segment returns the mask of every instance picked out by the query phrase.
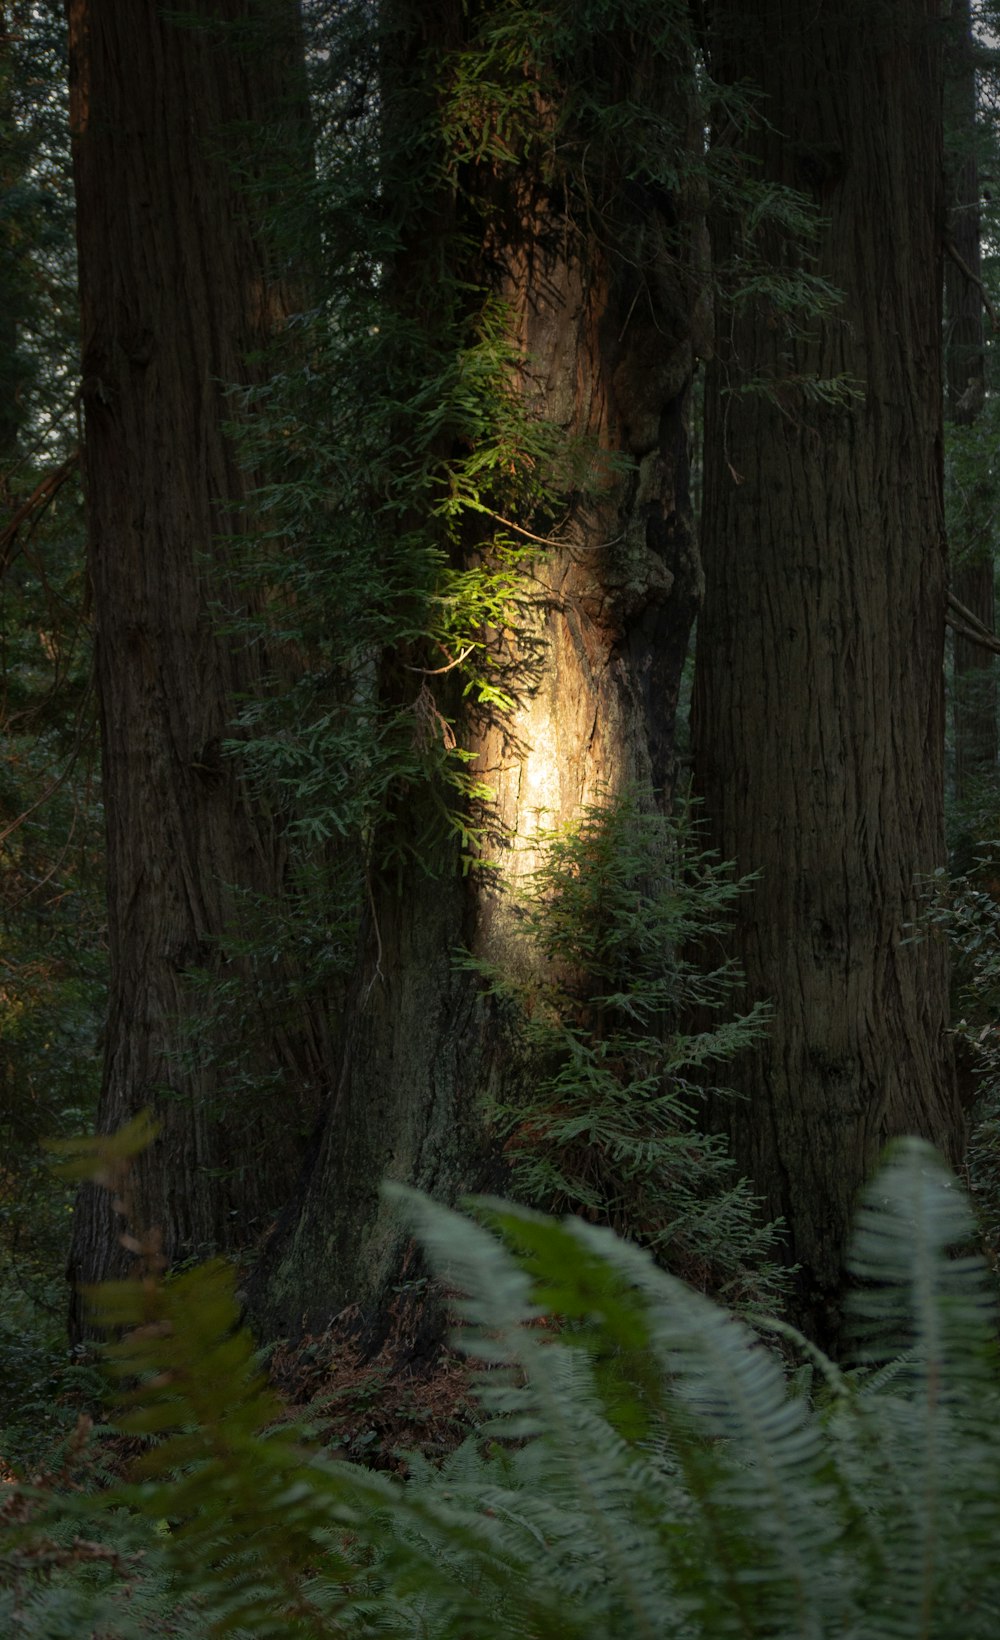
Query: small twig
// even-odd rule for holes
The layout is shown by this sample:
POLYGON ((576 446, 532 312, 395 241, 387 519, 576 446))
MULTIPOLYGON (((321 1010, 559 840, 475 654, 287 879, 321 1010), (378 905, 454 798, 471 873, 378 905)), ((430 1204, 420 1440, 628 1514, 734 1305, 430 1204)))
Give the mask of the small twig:
POLYGON ((994 331, 1000 330, 1000 319, 989 295, 982 281, 969 267, 957 249, 950 237, 946 237, 944 243, 946 250, 956 265, 967 279, 979 292, 983 306, 989 317, 994 331))
POLYGON ((468 645, 456 659, 452 660, 445 666, 434 669, 421 668, 404 663, 405 669, 427 676, 435 676, 444 674, 459 666, 477 646, 473 643, 468 645))
POLYGON ((545 538, 533 533, 522 526, 504 517, 481 503, 475 503, 475 510, 479 511, 493 519, 504 527, 515 531, 532 541, 548 547, 563 547, 571 544, 551 538, 545 538))
POLYGON ((995 636, 989 627, 985 625, 975 613, 960 601, 953 592, 948 591, 948 606, 962 622, 991 638, 995 636))
POLYGON ((619 345, 623 340, 636 305, 642 292, 642 286, 637 289, 630 306, 620 333, 618 339, 619 345))
POLYGON ((506 528, 516 531, 530 540, 544 546, 562 548, 572 552, 583 550, 596 551, 603 550, 619 543, 624 537, 624 532, 609 540, 591 545, 584 543, 575 543, 550 537, 544 538, 533 533, 517 523, 506 518, 478 502, 474 509, 493 519, 506 528))
POLYGON ((376 957, 374 969, 370 980, 365 990, 362 1002, 363 1008, 366 1004, 377 979, 385 983, 385 978, 381 965, 383 951, 378 916, 371 885, 370 877, 366 872, 366 887, 376 940, 376 957))
POLYGON ((22 503, 0 533, 0 568, 5 567, 19 529, 36 508, 43 508, 48 505, 65 482, 78 462, 79 452, 75 451, 58 467, 41 480, 29 497, 22 503))
POLYGON ((994 654, 1000 654, 1000 640, 996 636, 985 631, 978 631, 956 620, 952 615, 946 614, 946 625, 968 641, 985 649, 994 654))

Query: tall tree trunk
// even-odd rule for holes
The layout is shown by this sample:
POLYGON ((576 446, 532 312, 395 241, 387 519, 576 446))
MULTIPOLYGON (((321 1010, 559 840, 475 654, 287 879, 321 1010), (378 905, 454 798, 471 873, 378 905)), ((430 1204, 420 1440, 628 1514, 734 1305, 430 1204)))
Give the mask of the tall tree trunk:
MULTIPOLYGON (((747 78, 762 89, 761 115, 745 136, 745 165, 762 186, 788 184, 812 197, 818 213, 814 247, 774 233, 767 248, 774 266, 818 271, 843 294, 835 309, 796 331, 764 294, 746 295, 726 313, 708 391, 703 546, 707 594, 699 623, 695 691, 696 772, 715 842, 759 886, 743 900, 733 943, 752 997, 773 999, 774 1024, 761 1051, 747 1058, 740 1081, 747 1096, 732 1118, 737 1154, 774 1213, 786 1216, 790 1257, 801 1267, 801 1315, 821 1337, 835 1330, 842 1251, 856 1192, 891 1135, 917 1131, 954 1153, 961 1127, 948 1042, 946 958, 942 946, 914 937, 919 877, 942 861, 942 668, 946 575, 942 510, 940 364, 940 81, 933 5, 926 0, 872 6, 857 0, 819 9, 803 0, 746 0, 737 13, 719 7, 713 69, 722 80, 747 78), (840 377, 851 395, 829 403, 813 384, 840 377)), ((742 252, 740 223, 718 223, 719 261, 730 265, 742 252)))
MULTIPOLYGON (((322 1055, 306 1033, 294 1043, 263 1013, 252 1067, 267 1089, 249 1101, 224 1063, 232 1054, 189 976, 194 969, 255 984, 240 942, 248 897, 276 892, 282 873, 282 840, 273 823, 256 811, 222 751, 238 696, 257 687, 268 663, 243 639, 221 636, 213 607, 239 618, 246 604, 228 578, 229 537, 248 528, 245 507, 253 485, 225 428, 237 415, 227 387, 253 379, 249 356, 268 342, 287 305, 239 171, 253 127, 287 120, 287 141, 297 142, 297 7, 268 0, 217 0, 196 23, 171 20, 153 0, 69 0, 72 131, 77 202, 89 534, 107 833, 110 990, 99 1126, 108 1131, 148 1104, 161 1122, 161 1137, 137 1165, 135 1194, 142 1223, 159 1228, 171 1258, 249 1240, 296 1177, 300 1129, 316 1093, 322 1055)), ((78 1202, 71 1260, 74 1281, 93 1281, 121 1266, 117 1227, 104 1194, 89 1189, 78 1202)))
MULTIPOLYGON (((357 1004, 342 1074, 305 1196, 262 1268, 253 1306, 267 1330, 319 1326, 348 1305, 367 1323, 400 1306, 391 1295, 407 1265, 403 1237, 378 1195, 383 1176, 401 1179, 447 1199, 499 1179, 486 1122, 490 1099, 515 1092, 529 1067, 480 980, 453 960, 462 947, 509 973, 530 972, 533 956, 518 928, 517 883, 539 863, 539 832, 578 817, 582 806, 631 782, 648 783, 666 804, 673 778, 673 726, 680 674, 702 583, 689 509, 687 404, 695 360, 692 314, 705 290, 693 204, 609 174, 605 194, 574 206, 536 171, 484 167, 468 193, 491 201, 474 281, 487 276, 506 306, 520 392, 529 411, 591 445, 598 481, 585 493, 568 494, 557 543, 540 548, 525 589, 517 634, 494 634, 494 660, 516 704, 504 713, 477 712, 457 702, 460 738, 477 754, 470 771, 494 792, 481 816, 487 835, 480 866, 463 878, 457 845, 449 848, 436 878, 415 869, 401 887, 375 884, 359 969, 357 1004), (629 189, 629 255, 605 249, 594 225, 611 203, 618 212, 629 189), (627 472, 608 455, 631 457, 627 472)), ((626 63, 620 94, 662 95, 662 107, 683 107, 690 94, 688 61, 655 65, 619 38, 606 59, 626 63)), ((461 13, 427 17, 410 6, 402 62, 419 62, 429 46, 462 37, 461 13)), ((427 236, 416 234, 408 255, 432 255, 427 236)), ((481 531, 468 545, 470 561, 489 549, 481 531)), ((689 140, 701 140, 693 117, 689 140)))
MULTIPOLYGON (((985 362, 981 282, 982 272, 976 85, 969 0, 952 0, 947 34, 945 111, 948 130, 948 253, 945 259, 945 333, 946 415, 956 427, 973 427, 982 409, 985 395, 985 362)), ((983 779, 995 776, 998 752, 995 662, 983 648, 957 632, 954 638, 953 706, 955 751, 955 798, 970 799, 983 779)), ((994 567, 982 486, 973 482, 968 495, 954 511, 949 544, 952 558, 951 587, 958 600, 992 632, 995 620, 994 567)))

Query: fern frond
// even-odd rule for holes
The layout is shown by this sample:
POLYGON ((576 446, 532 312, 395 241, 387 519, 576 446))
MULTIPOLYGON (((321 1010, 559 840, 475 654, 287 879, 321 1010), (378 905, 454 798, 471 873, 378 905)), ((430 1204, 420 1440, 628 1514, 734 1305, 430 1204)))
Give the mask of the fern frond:
POLYGON ((847 1306, 859 1361, 873 1372, 861 1386, 849 1433, 845 1428, 849 1408, 841 1411, 839 1434, 852 1442, 855 1461, 864 1467, 868 1510, 877 1510, 880 1559, 872 1600, 880 1634, 893 1638, 995 1635, 1000 1617, 1000 1578, 993 1574, 998 1506, 1000 1391, 997 1373, 996 1308, 982 1259, 972 1252, 976 1227, 965 1195, 932 1148, 914 1138, 898 1142, 861 1201, 848 1265, 857 1282, 847 1306), (968 1603, 955 1598, 964 1587, 968 1603))
MULTIPOLYGON (((230 1271, 221 1261, 170 1280, 111 1284, 94 1295, 99 1317, 112 1329, 132 1328, 110 1347, 114 1369, 124 1381, 122 1428, 151 1442, 130 1484, 107 1499, 157 1522, 156 1575, 198 1614, 197 1635, 420 1640, 900 1640, 994 1640, 1000 1629, 1000 1581, 994 1549, 1000 1535, 1000 1409, 993 1308, 981 1263, 966 1252, 972 1220, 956 1183, 925 1145, 898 1146, 864 1200, 851 1265, 862 1285, 852 1305, 860 1366, 840 1370, 800 1339, 808 1364, 792 1373, 748 1326, 656 1266, 646 1251, 588 1223, 553 1220, 505 1203, 479 1202, 475 1221, 395 1187, 392 1192, 453 1294, 465 1349, 477 1364, 486 1424, 438 1469, 414 1460, 408 1482, 305 1452, 258 1372, 250 1337, 240 1330, 230 1271)), ((49 1597, 37 1585, 27 1592, 40 1614, 49 1597)), ((86 1609, 70 1586, 65 1610, 86 1609)), ((114 1610, 113 1595, 86 1610, 114 1610)), ((50 1632, 62 1632, 56 1598, 50 1632)))
POLYGON ((525 1382, 521 1396, 534 1411, 552 1474, 567 1476, 580 1514, 590 1519, 585 1538, 615 1592, 622 1620, 635 1619, 628 1633, 661 1633, 666 1619, 720 1636, 784 1631, 819 1636, 843 1601, 834 1552, 840 1525, 824 1470, 825 1458, 819 1427, 805 1401, 790 1395, 779 1360, 724 1311, 656 1268, 647 1254, 600 1229, 571 1220, 561 1224, 502 1204, 480 1204, 480 1211, 503 1234, 507 1247, 433 1204, 410 1198, 407 1209, 446 1280, 472 1296, 461 1305, 464 1347, 477 1358, 515 1363, 525 1382), (565 1323, 557 1338, 527 1323, 542 1309, 565 1323), (493 1282, 513 1299, 501 1321, 491 1295, 493 1282))
POLYGON ((209 1633, 317 1637, 339 1632, 304 1593, 304 1569, 321 1564, 328 1587, 337 1588, 357 1578, 358 1568, 330 1542, 330 1529, 342 1519, 331 1474, 301 1449, 292 1431, 280 1424, 283 1408, 258 1368, 250 1335, 240 1327, 231 1268, 220 1258, 162 1283, 151 1280, 106 1283, 88 1294, 94 1320, 112 1334, 130 1328, 106 1347, 110 1366, 124 1385, 119 1429, 150 1442, 122 1496, 150 1520, 171 1524, 166 1549, 180 1588, 196 1591, 209 1633))

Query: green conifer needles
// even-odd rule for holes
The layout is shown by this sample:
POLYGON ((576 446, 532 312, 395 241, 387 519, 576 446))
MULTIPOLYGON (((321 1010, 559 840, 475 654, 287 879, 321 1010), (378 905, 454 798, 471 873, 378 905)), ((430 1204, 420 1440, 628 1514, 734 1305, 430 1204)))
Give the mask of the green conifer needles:
POLYGON ((536 1073, 523 1097, 498 1113, 518 1197, 549 1210, 580 1212, 653 1249, 668 1269, 738 1305, 770 1309, 779 1304, 784 1279, 775 1258, 779 1227, 765 1224, 751 1188, 736 1172, 723 1135, 704 1131, 704 1101, 733 1098, 724 1087, 724 1066, 763 1034, 769 1010, 760 1004, 738 1013, 741 974, 721 952, 721 941, 748 880, 736 880, 731 866, 703 848, 691 809, 664 816, 650 794, 633 788, 586 809, 573 827, 541 835, 542 865, 525 879, 519 921, 527 948, 534 953, 520 976, 475 964, 517 1014, 519 1030, 536 1055, 536 1073))

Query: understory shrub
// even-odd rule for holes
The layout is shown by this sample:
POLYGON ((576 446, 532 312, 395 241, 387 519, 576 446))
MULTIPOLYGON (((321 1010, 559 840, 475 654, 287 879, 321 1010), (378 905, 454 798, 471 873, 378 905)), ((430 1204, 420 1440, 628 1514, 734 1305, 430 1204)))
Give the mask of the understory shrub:
POLYGON ((396 1197, 448 1289, 477 1378, 483 1422, 441 1469, 415 1463, 405 1481, 306 1450, 257 1370, 251 1338, 240 1327, 230 1271, 221 1260, 161 1282, 147 1256, 145 1277, 96 1289, 95 1311, 118 1336, 106 1353, 120 1383, 114 1424, 145 1448, 125 1484, 101 1494, 34 1498, 10 1488, 0 1581, 0 1616, 5 1632, 43 1637, 83 1629, 86 1598, 103 1603, 95 1635, 399 1636, 401 1640, 542 1640, 723 1640, 744 1637, 994 1640, 1000 1615, 1000 1447, 996 1315, 967 1200, 940 1160, 920 1141, 902 1141, 863 1197, 849 1261, 856 1285, 848 1310, 852 1364, 842 1369, 783 1327, 784 1351, 605 1228, 487 1201, 464 1217, 406 1191, 396 1197), (83 1546, 31 1565, 32 1543, 55 1540, 51 1516, 83 1546), (96 1557, 93 1540, 128 1528, 133 1548, 96 1557), (134 1557, 136 1522, 149 1522, 142 1562, 134 1557), (151 1627, 149 1589, 160 1613, 151 1627))
POLYGON ((706 1130, 705 1104, 737 1097, 725 1088, 725 1065, 762 1036, 770 1010, 759 1003, 741 1014, 735 1006, 742 975, 721 945, 736 901, 750 885, 702 844, 691 805, 665 815, 648 794, 633 788, 587 808, 571 827, 541 835, 542 865, 527 878, 519 911, 529 963, 522 978, 479 961, 474 964, 514 1012, 517 1032, 534 1053, 529 1092, 497 1113, 517 1198, 549 1211, 578 1213, 650 1248, 673 1273, 739 1307, 778 1306, 785 1278, 776 1258, 780 1226, 765 1222, 749 1183, 738 1176, 724 1134, 706 1130))

